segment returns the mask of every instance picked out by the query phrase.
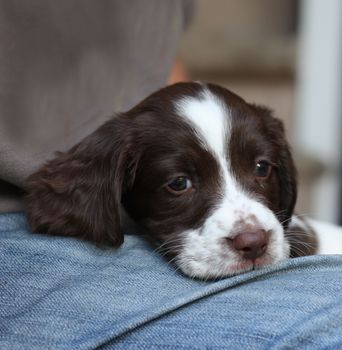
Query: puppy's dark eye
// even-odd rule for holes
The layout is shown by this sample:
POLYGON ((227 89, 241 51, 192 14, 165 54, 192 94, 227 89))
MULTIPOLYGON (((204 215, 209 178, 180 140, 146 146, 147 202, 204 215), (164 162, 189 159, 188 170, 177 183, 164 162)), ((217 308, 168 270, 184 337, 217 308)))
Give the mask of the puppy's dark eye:
POLYGON ((192 183, 190 179, 184 176, 180 176, 173 179, 172 180, 172 181, 168 183, 166 187, 169 191, 173 193, 180 194, 185 192, 192 188, 192 183))
POLYGON ((267 179, 270 175, 272 168, 271 164, 269 162, 265 161, 259 161, 256 163, 255 172, 255 177, 259 179, 267 179))

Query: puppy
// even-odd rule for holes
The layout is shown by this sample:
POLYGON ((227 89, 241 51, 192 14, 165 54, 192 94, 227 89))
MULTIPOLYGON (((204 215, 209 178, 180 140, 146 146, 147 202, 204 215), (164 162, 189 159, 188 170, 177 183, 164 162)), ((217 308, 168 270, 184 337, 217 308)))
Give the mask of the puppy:
POLYGON ((120 246, 124 240, 121 208, 160 245, 162 251, 167 253, 184 273, 192 277, 208 279, 229 276, 277 262, 290 257, 314 254, 317 250, 317 238, 309 226, 297 218, 291 221, 297 195, 295 166, 285 139, 283 125, 266 108, 246 103, 242 98, 223 88, 212 84, 192 83, 179 83, 159 90, 125 113, 118 114, 67 152, 61 153, 28 178, 26 200, 28 219, 32 231, 56 235, 75 236, 92 241, 99 245, 120 246))

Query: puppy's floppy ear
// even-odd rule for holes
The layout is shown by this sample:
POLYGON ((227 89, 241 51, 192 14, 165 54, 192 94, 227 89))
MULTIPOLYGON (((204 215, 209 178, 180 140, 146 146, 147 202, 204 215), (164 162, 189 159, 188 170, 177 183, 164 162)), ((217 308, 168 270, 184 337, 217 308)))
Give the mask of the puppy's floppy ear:
POLYGON ((33 232, 47 233, 55 235, 76 236, 92 241, 100 245, 120 246, 123 241, 123 235, 120 226, 120 204, 124 181, 129 144, 128 136, 127 118, 123 115, 114 118, 103 125, 76 145, 66 152, 59 152, 56 158, 50 161, 27 179, 27 187, 26 206, 30 227, 33 232))
POLYGON ((285 225, 283 226, 287 227, 289 220, 293 213, 297 198, 297 173, 291 153, 288 145, 285 143, 282 148, 280 155, 279 166, 278 171, 278 175, 280 186, 280 209, 281 211, 280 216, 285 225))
POLYGON ((280 191, 279 196, 279 211, 277 215, 281 223, 282 221, 285 228, 288 226, 290 217, 292 216, 296 202, 297 196, 297 172, 286 137, 284 127, 282 121, 274 117, 269 109, 260 106, 256 106, 259 112, 263 114, 265 122, 267 126, 267 131, 268 137, 275 146, 278 151, 278 157, 277 162, 278 166, 276 170, 278 178, 280 191))

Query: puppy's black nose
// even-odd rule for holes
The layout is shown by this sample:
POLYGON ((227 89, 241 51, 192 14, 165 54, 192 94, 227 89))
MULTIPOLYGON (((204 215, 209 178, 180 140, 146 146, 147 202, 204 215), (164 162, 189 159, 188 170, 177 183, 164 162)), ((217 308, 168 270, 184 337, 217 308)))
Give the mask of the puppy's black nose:
POLYGON ((254 260, 262 255, 266 252, 269 239, 269 234, 264 230, 260 229, 253 231, 247 231, 239 233, 232 239, 232 247, 238 252, 246 259, 254 260))

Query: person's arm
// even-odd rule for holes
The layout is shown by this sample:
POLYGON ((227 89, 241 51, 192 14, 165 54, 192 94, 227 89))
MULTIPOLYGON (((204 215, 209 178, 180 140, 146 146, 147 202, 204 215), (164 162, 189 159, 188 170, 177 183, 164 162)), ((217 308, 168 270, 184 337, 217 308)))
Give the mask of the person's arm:
POLYGON ((167 84, 170 85, 179 82, 186 81, 190 81, 189 76, 185 66, 180 57, 177 57, 175 60, 168 79, 167 84))

